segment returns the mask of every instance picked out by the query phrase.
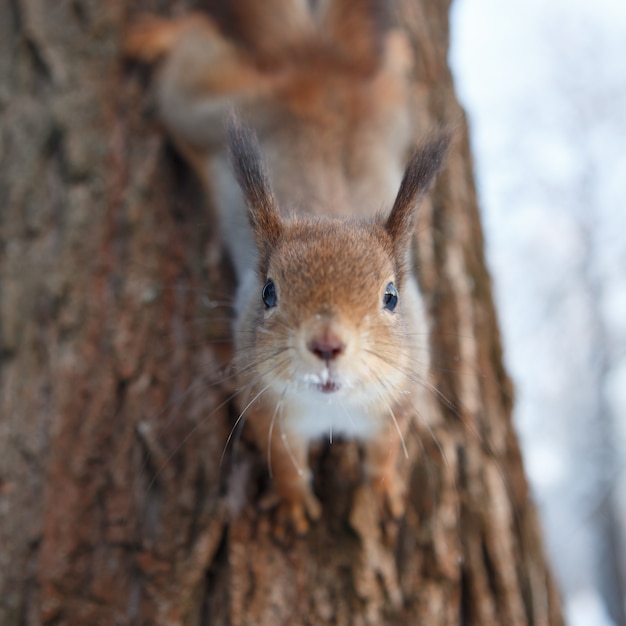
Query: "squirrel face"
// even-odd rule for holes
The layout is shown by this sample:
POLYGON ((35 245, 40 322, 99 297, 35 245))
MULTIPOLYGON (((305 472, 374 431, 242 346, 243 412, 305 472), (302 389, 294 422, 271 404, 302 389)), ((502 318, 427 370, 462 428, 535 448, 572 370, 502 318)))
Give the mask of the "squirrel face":
POLYGON ((401 287, 397 280, 391 240, 382 225, 343 220, 294 218, 283 223, 280 237, 268 260, 264 286, 258 297, 258 316, 255 341, 258 359, 267 365, 269 382, 282 392, 310 390, 349 401, 367 403, 399 386, 408 357, 406 327, 402 314, 401 287))
POLYGON ((411 313, 414 301, 403 305, 405 286, 408 293, 414 281, 408 280, 410 249, 415 222, 415 207, 431 184, 442 163, 449 141, 448 136, 440 136, 415 153, 408 165, 389 216, 376 221, 316 217, 300 213, 295 217, 283 218, 274 197, 255 136, 233 118, 229 127, 232 164, 247 204, 249 221, 257 245, 259 290, 249 302, 251 308, 242 321, 253 356, 258 383, 288 402, 302 393, 312 391, 345 401, 365 412, 380 413, 380 409, 397 401, 410 385, 411 368, 418 337, 426 335, 426 328, 417 328, 411 313))

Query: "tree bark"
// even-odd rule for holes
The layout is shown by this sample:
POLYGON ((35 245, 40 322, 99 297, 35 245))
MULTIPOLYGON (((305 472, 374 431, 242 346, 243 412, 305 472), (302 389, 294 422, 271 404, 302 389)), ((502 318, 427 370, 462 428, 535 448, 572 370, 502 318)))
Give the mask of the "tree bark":
MULTIPOLYGON (((271 513, 259 505, 269 479, 261 456, 238 430, 232 438, 227 364, 230 358, 228 304, 233 292, 231 274, 215 232, 213 216, 196 183, 150 119, 142 77, 126 71, 119 54, 121 37, 137 9, 159 12, 159 2, 13 0, 0 5, 0 566, 0 623, 6 626, 40 624, 241 624, 562 625, 558 596, 549 573, 511 419, 512 386, 502 366, 501 348, 473 183, 466 124, 447 67, 448 1, 405 0, 398 11, 416 49, 415 114, 424 135, 438 123, 455 123, 460 137, 432 199, 422 210, 418 230, 418 270, 433 330, 433 416, 427 425, 418 418, 407 442, 409 457, 402 466, 410 485, 406 518, 391 523, 361 483, 358 447, 353 442, 320 447, 314 454, 315 490, 324 505, 323 517, 304 538, 274 539, 271 513)), ((181 0, 174 9, 187 10, 192 2, 181 0)))

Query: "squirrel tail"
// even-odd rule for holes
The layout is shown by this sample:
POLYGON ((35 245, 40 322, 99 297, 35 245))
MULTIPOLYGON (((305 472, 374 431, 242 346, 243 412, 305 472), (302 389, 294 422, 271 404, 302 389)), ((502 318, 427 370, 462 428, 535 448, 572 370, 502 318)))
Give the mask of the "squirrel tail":
MULTIPOLYGON (((203 11, 171 19, 153 16, 144 16, 136 20, 127 31, 124 41, 124 53, 127 58, 149 64, 160 62, 159 77, 156 96, 160 115, 176 144, 191 163, 200 163, 206 150, 222 149, 227 138, 222 121, 226 113, 233 108, 246 116, 248 111, 257 118, 257 133, 266 110, 258 103, 266 101, 277 85, 283 86, 294 77, 308 76, 312 80, 324 79, 326 75, 339 74, 346 78, 368 78, 384 67, 392 74, 403 73, 411 54, 391 37, 390 0, 203 0, 203 11)), ((383 104, 394 97, 394 90, 386 88, 380 99, 383 104)), ((284 88, 280 97, 286 97, 284 88)))
POLYGON ((257 0, 206 0, 204 5, 226 35, 239 42, 250 51, 261 65, 270 68, 293 62, 300 62, 309 58, 317 59, 324 57, 331 59, 334 64, 355 71, 372 71, 378 67, 381 61, 384 39, 391 22, 390 0, 265 0, 261 2, 257 0))

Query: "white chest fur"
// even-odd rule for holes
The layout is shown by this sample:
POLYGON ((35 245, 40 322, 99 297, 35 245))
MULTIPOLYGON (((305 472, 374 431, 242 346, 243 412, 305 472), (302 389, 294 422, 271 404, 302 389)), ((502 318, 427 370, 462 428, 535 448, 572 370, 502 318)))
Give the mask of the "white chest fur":
POLYGON ((285 429, 290 433, 298 435, 308 441, 323 438, 332 440, 333 437, 341 435, 351 438, 366 439, 373 436, 383 428, 385 423, 384 416, 379 415, 377 410, 370 411, 368 407, 354 404, 340 394, 324 394, 315 390, 301 392, 287 401, 281 418, 285 429))

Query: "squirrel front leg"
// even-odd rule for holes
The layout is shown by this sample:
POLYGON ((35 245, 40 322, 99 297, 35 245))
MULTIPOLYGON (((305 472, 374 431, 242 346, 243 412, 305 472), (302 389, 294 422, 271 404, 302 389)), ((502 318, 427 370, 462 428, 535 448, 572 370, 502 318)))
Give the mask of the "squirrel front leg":
POLYGON ((388 434, 382 434, 365 441, 365 473, 372 487, 380 499, 383 506, 386 506, 393 517, 398 518, 404 514, 405 508, 405 486, 397 471, 398 458, 403 447, 401 431, 399 433, 400 424, 390 424, 388 434))
POLYGON ((310 486, 311 474, 308 463, 308 442, 297 436, 283 430, 281 409, 278 401, 273 405, 262 400, 251 407, 248 421, 256 443, 261 453, 266 456, 267 465, 272 477, 275 493, 266 504, 277 507, 277 534, 282 534, 286 526, 291 526, 297 534, 304 534, 308 529, 310 520, 317 520, 321 514, 321 504, 313 493, 310 486))

